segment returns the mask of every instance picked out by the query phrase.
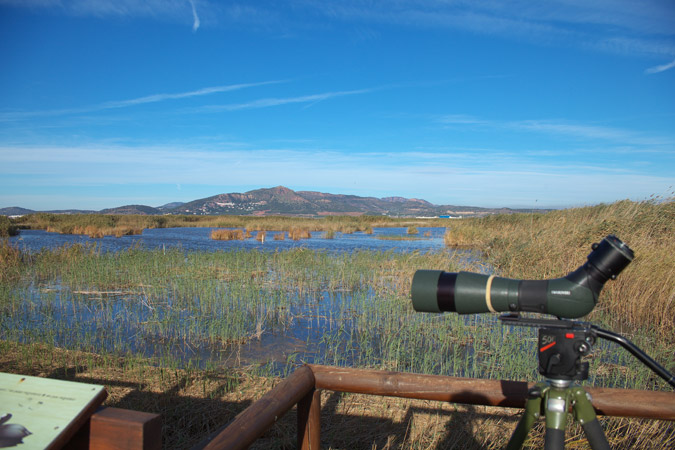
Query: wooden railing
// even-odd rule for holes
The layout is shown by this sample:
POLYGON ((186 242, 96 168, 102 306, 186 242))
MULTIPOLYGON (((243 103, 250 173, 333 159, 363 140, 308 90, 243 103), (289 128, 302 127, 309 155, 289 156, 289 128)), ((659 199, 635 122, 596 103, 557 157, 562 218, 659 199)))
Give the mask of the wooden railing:
MULTIPOLYGON (((325 390, 480 405, 523 408, 525 404, 528 390, 535 383, 475 379, 344 368, 304 364, 260 399, 240 414, 202 448, 209 449, 244 449, 248 447, 282 416, 297 404, 297 430, 298 448, 306 450, 320 449, 320 390, 325 390)), ((601 388, 586 388, 596 412, 601 415, 670 420, 675 420, 675 393, 667 392, 601 388)))

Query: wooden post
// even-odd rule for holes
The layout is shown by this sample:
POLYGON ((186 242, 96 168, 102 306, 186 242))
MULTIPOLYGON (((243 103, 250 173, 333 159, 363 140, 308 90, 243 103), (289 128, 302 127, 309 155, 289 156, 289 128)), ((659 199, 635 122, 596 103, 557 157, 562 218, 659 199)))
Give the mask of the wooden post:
POLYGON ((158 450, 162 448, 161 427, 161 416, 154 414, 115 408, 104 408, 92 416, 90 423, 90 448, 109 450, 117 449, 158 450))
POLYGON ((66 448, 78 450, 96 449, 109 450, 158 450, 162 448, 162 439, 161 432, 162 424, 161 415, 109 407, 101 407, 67 444, 66 448))
POLYGON ((298 403, 297 412, 297 428, 298 448, 302 450, 318 450, 320 447, 320 434, 321 420, 320 416, 321 408, 321 391, 313 389, 298 403))
POLYGON ((222 429, 203 449, 246 449, 261 435, 284 414, 313 390, 314 386, 314 377, 311 370, 308 366, 302 366, 293 372, 293 374, 284 380, 260 399, 237 416, 227 427, 222 429))

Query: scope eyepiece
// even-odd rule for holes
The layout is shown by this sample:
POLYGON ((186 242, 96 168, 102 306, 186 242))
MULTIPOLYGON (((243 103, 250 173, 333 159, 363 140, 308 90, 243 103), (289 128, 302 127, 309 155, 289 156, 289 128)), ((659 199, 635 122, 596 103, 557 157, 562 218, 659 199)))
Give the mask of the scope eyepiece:
POLYGON ((604 278, 603 282, 610 278, 615 280, 618 275, 634 258, 634 252, 624 243, 614 235, 609 235, 600 243, 592 244, 592 252, 587 256, 588 262, 600 272, 604 278))
POLYGON ((444 311, 465 314, 490 312, 523 311, 551 314, 561 318, 579 318, 592 311, 602 288, 608 279, 614 279, 634 259, 634 253, 629 247, 614 235, 609 235, 598 244, 594 244, 585 264, 565 277, 548 280, 518 280, 467 272, 452 273, 436 270, 419 270, 414 274, 411 291, 413 306, 417 311, 439 313, 444 311))

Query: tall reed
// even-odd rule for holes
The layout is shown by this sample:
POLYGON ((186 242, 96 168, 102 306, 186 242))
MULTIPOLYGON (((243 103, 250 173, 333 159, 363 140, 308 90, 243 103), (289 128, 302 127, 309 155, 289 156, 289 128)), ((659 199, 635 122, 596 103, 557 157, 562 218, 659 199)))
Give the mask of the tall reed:
POLYGON ((482 251, 496 272, 506 277, 540 279, 563 276, 585 262, 592 243, 601 241, 607 234, 615 234, 635 251, 635 259, 616 280, 606 283, 598 305, 591 318, 600 315, 611 318, 614 325, 631 332, 641 329, 653 331, 670 342, 675 342, 675 274, 673 268, 673 256, 675 252, 675 204, 672 200, 661 202, 651 201, 635 202, 624 200, 615 203, 529 215, 502 215, 454 221, 444 237, 448 245, 469 245, 482 251))

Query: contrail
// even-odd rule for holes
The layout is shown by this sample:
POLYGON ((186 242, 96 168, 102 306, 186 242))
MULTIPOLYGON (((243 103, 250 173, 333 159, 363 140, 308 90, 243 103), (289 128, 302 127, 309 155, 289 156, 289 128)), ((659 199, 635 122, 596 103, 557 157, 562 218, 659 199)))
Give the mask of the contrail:
POLYGON ((193 0, 188 0, 190 3, 192 8, 193 18, 194 19, 193 24, 193 32, 195 32, 199 29, 200 25, 200 20, 197 13, 195 5, 193 0))
POLYGON ((97 105, 93 105, 84 107, 54 110, 30 111, 12 111, 0 113, 0 122, 6 122, 29 119, 36 117, 46 117, 85 113, 129 107, 137 105, 160 102, 162 101, 210 95, 210 94, 233 91, 247 88, 287 82, 283 80, 276 80, 274 81, 269 81, 228 85, 203 88, 197 90, 185 92, 169 94, 157 94, 126 100, 105 102, 97 105))

